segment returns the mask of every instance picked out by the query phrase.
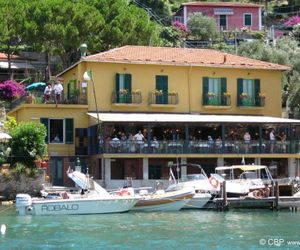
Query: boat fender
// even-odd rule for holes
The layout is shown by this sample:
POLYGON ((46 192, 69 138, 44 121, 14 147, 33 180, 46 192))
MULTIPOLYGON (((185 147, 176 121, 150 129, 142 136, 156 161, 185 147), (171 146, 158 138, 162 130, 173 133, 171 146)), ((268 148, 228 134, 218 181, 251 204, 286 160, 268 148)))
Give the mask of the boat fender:
POLYGON ((127 190, 125 189, 123 189, 118 192, 116 193, 120 196, 131 196, 131 193, 127 190))
POLYGON ((217 188, 219 186, 219 182, 215 177, 211 176, 209 179, 209 182, 213 188, 217 188))

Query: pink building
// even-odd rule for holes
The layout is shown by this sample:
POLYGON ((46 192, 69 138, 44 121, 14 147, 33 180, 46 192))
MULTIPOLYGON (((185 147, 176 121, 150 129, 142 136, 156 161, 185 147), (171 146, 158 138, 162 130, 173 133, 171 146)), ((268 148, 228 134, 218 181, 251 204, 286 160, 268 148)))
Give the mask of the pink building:
POLYGON ((228 2, 191 2, 187 3, 183 3, 180 9, 173 18, 173 21, 178 21, 184 23, 186 26, 189 15, 196 13, 201 13, 206 16, 210 16, 215 18, 217 24, 221 30, 230 30, 247 28, 253 31, 258 31, 262 30, 262 6, 257 4, 246 3, 228 2))

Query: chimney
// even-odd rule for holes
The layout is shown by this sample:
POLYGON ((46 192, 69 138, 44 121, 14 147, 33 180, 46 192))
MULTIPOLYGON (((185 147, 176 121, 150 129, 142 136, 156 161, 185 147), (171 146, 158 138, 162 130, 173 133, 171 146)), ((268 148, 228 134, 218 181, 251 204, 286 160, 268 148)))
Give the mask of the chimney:
POLYGON ((227 55, 224 55, 223 62, 223 64, 225 64, 227 59, 227 55))

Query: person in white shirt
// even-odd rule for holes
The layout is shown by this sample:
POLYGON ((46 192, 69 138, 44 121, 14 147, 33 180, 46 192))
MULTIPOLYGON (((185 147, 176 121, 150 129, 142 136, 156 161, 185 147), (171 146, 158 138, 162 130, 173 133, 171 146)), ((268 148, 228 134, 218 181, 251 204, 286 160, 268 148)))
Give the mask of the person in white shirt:
POLYGON ((276 142, 275 130, 276 129, 272 128, 269 134, 270 144, 270 153, 273 153, 274 149, 274 145, 276 142))
POLYGON ((140 132, 142 131, 140 131, 136 134, 135 134, 134 138, 136 142, 136 147, 139 152, 143 147, 143 146, 145 139, 144 135, 140 132))
POLYGON ((48 84, 45 89, 44 92, 44 102, 47 103, 49 102, 51 95, 52 91, 52 87, 51 84, 48 84))
POLYGON ((54 86, 53 89, 55 95, 56 103, 60 103, 62 100, 63 87, 61 83, 58 81, 57 81, 54 86))

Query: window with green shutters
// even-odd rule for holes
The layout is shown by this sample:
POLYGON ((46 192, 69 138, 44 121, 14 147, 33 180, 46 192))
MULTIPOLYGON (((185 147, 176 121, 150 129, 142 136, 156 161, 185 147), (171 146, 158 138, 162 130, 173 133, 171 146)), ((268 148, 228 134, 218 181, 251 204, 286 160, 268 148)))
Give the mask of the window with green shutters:
POLYGON ((259 97, 260 89, 260 80, 258 79, 243 79, 239 78, 238 80, 237 78, 237 88, 238 92, 237 99, 238 106, 260 106, 260 101, 259 97))
POLYGON ((116 87, 115 85, 116 101, 118 103, 131 103, 132 101, 132 78, 131 74, 118 74, 117 72, 116 77, 116 87))
POLYGON ((156 78, 156 104, 168 104, 168 76, 164 75, 157 75, 156 78))
POLYGON ((227 105, 227 101, 225 95, 224 97, 224 93, 226 93, 227 89, 227 79, 225 78, 213 78, 203 77, 202 88, 203 86, 202 92, 203 90, 203 105, 209 105, 222 106, 227 105))
POLYGON ((49 118, 41 118, 40 120, 42 124, 44 124, 46 128, 47 132, 46 137, 45 139, 46 143, 61 144, 73 144, 74 142, 74 119, 70 118, 63 119, 49 118))
POLYGON ((244 25, 247 26, 251 26, 252 24, 252 15, 250 14, 244 14, 244 25))

